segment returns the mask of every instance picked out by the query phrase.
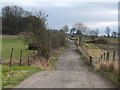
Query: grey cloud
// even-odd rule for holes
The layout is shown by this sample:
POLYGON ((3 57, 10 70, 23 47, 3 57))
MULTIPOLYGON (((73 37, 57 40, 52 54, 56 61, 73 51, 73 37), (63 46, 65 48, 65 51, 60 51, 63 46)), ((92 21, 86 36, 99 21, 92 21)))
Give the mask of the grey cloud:
MULTIPOLYGON (((53 3, 47 2, 49 3, 43 2, 45 3, 41 2, 36 2, 31 6, 32 5, 27 5, 20 3, 14 2, 16 3, 3 3, 3 6, 8 5, 17 5, 22 7, 27 10, 31 10, 32 8, 41 9, 42 9, 49 15, 48 20, 49 28, 58 28, 58 29, 65 24, 69 24, 67 25, 71 26, 76 22, 102 22, 113 21, 117 21, 118 17, 117 19, 117 13, 107 13, 110 11, 117 11, 118 7, 118 3, 116 2, 67 2, 66 5, 69 5, 65 7, 65 2, 64 5, 61 4, 57 6, 57 3, 56 5, 53 3)), ((101 30, 104 30, 102 29, 106 27, 102 27, 101 30)), ((110 26, 113 27, 118 27, 116 26, 110 26)))

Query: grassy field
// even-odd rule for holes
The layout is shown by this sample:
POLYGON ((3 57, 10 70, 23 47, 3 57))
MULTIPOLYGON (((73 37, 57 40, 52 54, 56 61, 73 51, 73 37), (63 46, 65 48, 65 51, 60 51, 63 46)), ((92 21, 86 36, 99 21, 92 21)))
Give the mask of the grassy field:
POLYGON ((2 38, 2 44, 0 44, 2 47, 2 54, 3 60, 9 60, 10 58, 11 49, 13 48, 14 49, 13 56, 13 60, 19 60, 20 50, 23 50, 23 60, 26 60, 28 50, 27 49, 27 45, 24 44, 24 40, 19 38, 2 38))
POLYGON ((19 67, 21 66, 16 66, 8 67, 8 65, 2 65, 2 88, 11 88, 18 84, 19 83, 30 75, 38 71, 39 71, 43 70, 37 67, 29 66, 25 66, 19 67))

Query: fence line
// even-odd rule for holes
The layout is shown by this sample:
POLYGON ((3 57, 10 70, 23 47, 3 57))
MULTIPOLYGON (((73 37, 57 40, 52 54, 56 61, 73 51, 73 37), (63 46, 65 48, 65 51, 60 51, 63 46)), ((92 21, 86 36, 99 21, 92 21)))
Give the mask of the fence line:
POLYGON ((86 61, 87 60, 88 60, 90 64, 90 65, 94 65, 94 60, 93 60, 94 58, 96 62, 98 60, 98 62, 105 61, 109 61, 110 59, 110 54, 112 54, 112 52, 113 52, 112 59, 112 61, 116 61, 115 55, 116 57, 116 51, 115 51, 103 53, 104 54, 100 55, 101 56, 97 59, 96 59, 88 54, 88 52, 81 48, 78 44, 78 40, 76 40, 75 43, 77 47, 79 52, 82 54, 86 61))
MULTIPOLYGON (((30 66, 32 62, 33 64, 36 59, 36 52, 35 51, 31 53, 29 51, 27 54, 27 60, 26 61, 28 62, 25 62, 25 66, 26 65, 30 66), (32 59, 31 60, 31 58, 32 58, 32 59)), ((13 52, 14 54, 14 48, 12 48, 10 54, 10 58, 8 62, 7 62, 9 67, 12 67, 13 64, 16 64, 16 63, 13 62, 13 56, 14 58, 13 52)), ((23 50, 20 50, 19 59, 17 65, 18 63, 19 66, 23 66, 24 62, 23 61, 23 50)), ((2 61, 4 65, 4 60, 2 57, 2 52, 0 52, 1 56, 0 57, 0 63, 2 63, 2 61)), ((6 63, 6 62, 5 61, 5 63, 6 63)))

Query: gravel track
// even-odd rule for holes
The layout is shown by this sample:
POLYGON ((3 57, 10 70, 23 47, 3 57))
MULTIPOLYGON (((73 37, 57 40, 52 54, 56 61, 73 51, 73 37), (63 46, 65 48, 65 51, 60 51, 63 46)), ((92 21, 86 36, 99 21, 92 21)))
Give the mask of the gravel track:
POLYGON ((116 86, 104 77, 100 75, 90 71, 90 69, 86 66, 82 60, 80 60, 80 56, 76 51, 77 48, 76 47, 73 41, 69 40, 70 42, 70 47, 66 50, 65 51, 59 58, 58 62, 56 64, 56 70, 47 70, 38 72, 30 76, 15 87, 16 88, 115 88, 116 86))

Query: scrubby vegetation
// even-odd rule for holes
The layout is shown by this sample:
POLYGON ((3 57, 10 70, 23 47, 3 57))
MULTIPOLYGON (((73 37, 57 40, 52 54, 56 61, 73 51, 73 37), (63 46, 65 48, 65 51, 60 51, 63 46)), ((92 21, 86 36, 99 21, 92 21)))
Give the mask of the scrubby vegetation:
POLYGON ((35 11, 37 10, 30 12, 26 11, 22 8, 17 6, 7 6, 2 9, 3 28, 3 34, 11 34, 13 35, 20 34, 23 39, 24 37, 24 39, 27 44, 32 43, 37 44, 38 48, 37 47, 38 55, 47 58, 45 59, 49 59, 50 54, 51 50, 51 49, 55 49, 61 47, 65 45, 65 31, 62 30, 58 31, 49 30, 47 27, 47 19, 48 15, 42 11, 41 10, 39 11, 35 11))

